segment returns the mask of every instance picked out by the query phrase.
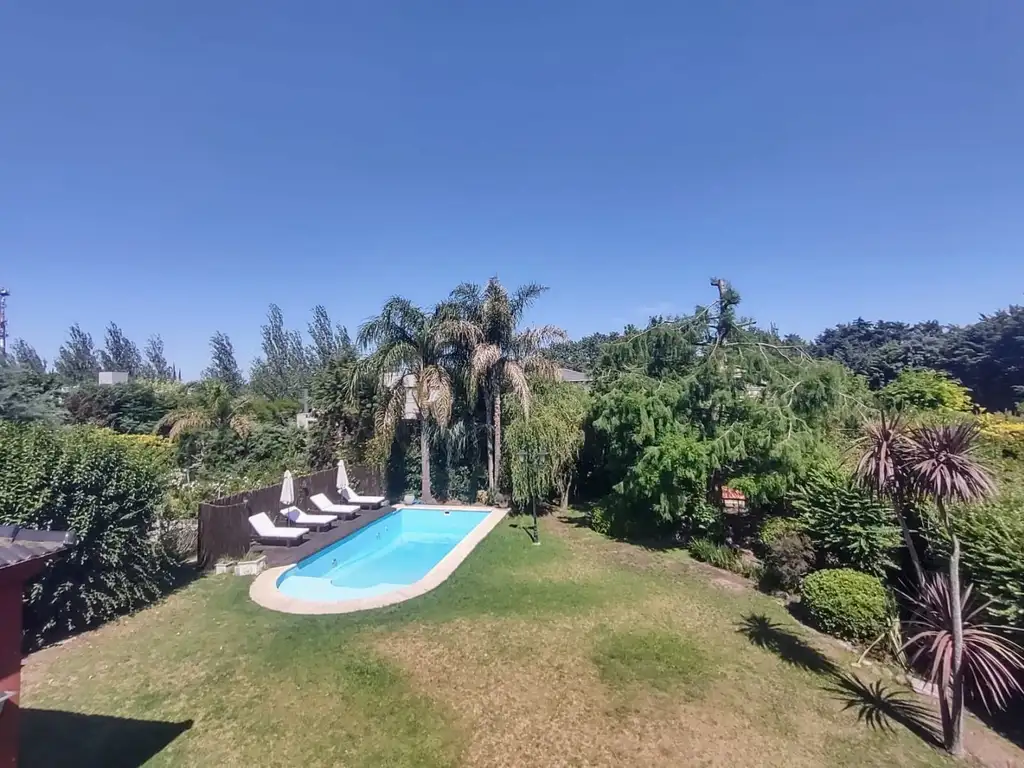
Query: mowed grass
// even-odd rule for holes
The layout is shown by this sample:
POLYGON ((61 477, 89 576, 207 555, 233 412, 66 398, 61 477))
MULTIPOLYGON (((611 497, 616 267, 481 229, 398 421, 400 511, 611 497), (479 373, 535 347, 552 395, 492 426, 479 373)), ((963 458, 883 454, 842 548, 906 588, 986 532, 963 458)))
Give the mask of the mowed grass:
POLYGON ((832 649, 820 650, 772 599, 750 591, 725 590, 678 556, 641 550, 555 520, 544 520, 542 546, 534 548, 517 524, 505 522, 490 535, 443 586, 417 600, 372 613, 305 617, 268 612, 248 600, 248 579, 206 576, 152 608, 30 658, 24 672, 24 766, 339 766, 937 766, 953 764, 898 722, 872 728, 849 703, 849 686, 837 692, 834 668, 805 662, 829 654, 839 669, 850 661, 832 649))

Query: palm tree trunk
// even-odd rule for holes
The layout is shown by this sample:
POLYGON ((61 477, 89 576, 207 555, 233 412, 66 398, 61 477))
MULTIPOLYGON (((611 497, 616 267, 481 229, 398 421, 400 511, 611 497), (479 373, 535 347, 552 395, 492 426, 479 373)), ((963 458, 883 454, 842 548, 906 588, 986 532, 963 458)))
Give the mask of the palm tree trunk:
POLYGON ((959 568, 960 554, 960 543, 958 537, 951 530, 952 550, 949 560, 949 572, 952 628, 953 640, 953 657, 951 667, 951 695, 949 731, 946 735, 946 745, 951 754, 958 757, 964 755, 963 738, 964 698, 964 676, 962 667, 963 657, 963 634, 962 605, 959 568))
POLYGON ((925 573, 920 560, 908 523, 901 507, 902 503, 899 499, 894 500, 894 510, 897 518, 900 525, 905 546, 908 550, 919 588, 923 586, 925 582, 925 573))
POLYGON ((426 421, 421 418, 420 425, 421 475, 421 500, 428 503, 433 502, 430 479, 430 461, 429 446, 426 421))
POLYGON ((497 491, 500 480, 501 456, 501 396, 500 389, 496 388, 494 393, 493 402, 494 446, 493 450, 494 454, 493 462, 494 466, 493 488, 497 491))
MULTIPOLYGON (((486 440, 488 482, 488 489, 492 494, 495 490, 494 455, 494 448, 492 435, 487 433, 486 440)), ((488 431, 492 422, 493 402, 489 392, 485 392, 485 407, 486 413, 485 418, 488 431)))

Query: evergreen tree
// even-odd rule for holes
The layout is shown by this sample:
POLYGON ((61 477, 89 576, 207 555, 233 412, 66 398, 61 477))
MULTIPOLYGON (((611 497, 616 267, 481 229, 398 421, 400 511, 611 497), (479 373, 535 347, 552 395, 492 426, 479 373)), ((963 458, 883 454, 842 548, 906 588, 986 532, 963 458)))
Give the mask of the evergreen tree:
POLYGON ((41 357, 33 347, 23 339, 16 339, 13 344, 11 353, 13 360, 17 365, 40 375, 47 373, 47 361, 41 357))
POLYGON ((82 330, 78 324, 74 324, 69 330, 68 340, 60 348, 55 365, 56 373, 69 383, 95 382, 100 368, 94 349, 93 339, 90 334, 82 330))
POLYGON ((267 323, 261 328, 263 357, 256 359, 252 365, 251 384, 254 391, 268 399, 289 398, 299 398, 309 385, 310 367, 305 348, 299 333, 285 329, 281 309, 275 304, 270 304, 267 323))
POLYGON ((313 310, 313 319, 308 326, 308 331, 313 343, 307 355, 318 369, 323 368, 332 360, 341 357, 346 357, 354 354, 355 349, 347 329, 341 325, 333 325, 324 306, 318 304, 313 310))
POLYGON ((104 370, 124 372, 132 376, 138 375, 142 369, 142 358, 135 343, 128 339, 116 323, 111 322, 106 329, 105 342, 105 348, 98 352, 99 360, 104 370))
POLYGON ((146 362, 144 367, 145 377, 161 381, 175 381, 175 372, 172 366, 168 364, 164 352, 164 344, 160 335, 156 334, 148 339, 145 349, 146 362))
POLYGON ((245 381, 234 355, 233 346, 227 334, 219 331, 212 336, 210 341, 211 351, 211 364, 202 373, 202 378, 222 382, 233 395, 243 388, 245 381))

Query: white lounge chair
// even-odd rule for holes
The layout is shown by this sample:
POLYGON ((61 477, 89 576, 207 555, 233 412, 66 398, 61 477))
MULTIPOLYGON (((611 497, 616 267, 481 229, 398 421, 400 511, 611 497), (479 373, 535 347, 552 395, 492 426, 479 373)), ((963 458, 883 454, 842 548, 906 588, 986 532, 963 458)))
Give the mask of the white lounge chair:
POLYGON ((285 516, 291 523, 301 526, 307 526, 314 529, 323 529, 330 528, 337 518, 335 514, 309 514, 294 506, 290 506, 281 510, 281 514, 285 516))
POLYGON ((279 543, 283 542, 289 545, 300 542, 309 531, 306 527, 285 527, 275 526, 266 513, 259 513, 248 518, 251 526, 256 532, 256 539, 262 542, 274 542, 279 543))
POLYGON ((386 497, 380 497, 362 496, 357 494, 347 487, 341 487, 340 493, 344 501, 363 507, 373 508, 382 506, 386 502, 386 497))
POLYGON ((320 512, 324 513, 337 515, 346 519, 351 519, 356 516, 360 508, 358 505, 347 505, 337 504, 331 501, 327 495, 322 493, 311 496, 310 500, 320 512))

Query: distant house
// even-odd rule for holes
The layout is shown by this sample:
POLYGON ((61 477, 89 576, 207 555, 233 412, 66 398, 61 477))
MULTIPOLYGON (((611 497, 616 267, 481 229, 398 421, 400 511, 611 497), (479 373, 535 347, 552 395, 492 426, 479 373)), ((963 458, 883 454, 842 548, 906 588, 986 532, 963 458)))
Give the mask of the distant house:
MULTIPOLYGON (((416 420, 419 415, 419 408, 415 399, 415 392, 417 380, 415 374, 405 374, 403 381, 406 391, 405 403, 402 418, 405 420, 416 420)), ((394 386, 397 382, 400 374, 396 373, 389 373, 384 375, 384 385, 389 388, 394 386)))
POLYGON ((101 371, 98 375, 98 384, 103 385, 114 385, 128 382, 129 378, 129 374, 126 372, 110 371, 101 371))
POLYGON ((565 368, 559 368, 557 372, 558 377, 561 381, 582 386, 587 386, 591 381, 591 377, 586 373, 571 369, 565 368))

